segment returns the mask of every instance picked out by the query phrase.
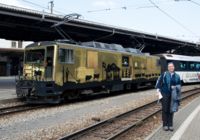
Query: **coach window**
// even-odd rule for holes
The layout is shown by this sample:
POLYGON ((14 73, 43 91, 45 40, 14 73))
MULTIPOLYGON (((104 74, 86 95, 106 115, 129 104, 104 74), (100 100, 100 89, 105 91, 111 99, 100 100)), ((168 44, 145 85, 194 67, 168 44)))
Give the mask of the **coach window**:
POLYGON ((64 49, 60 48, 59 51, 59 61, 62 63, 73 64, 74 62, 74 50, 70 49, 64 49))
POLYGON ((196 70, 200 70, 200 63, 196 63, 196 70))
POLYGON ((186 70, 187 68, 186 62, 180 62, 180 66, 179 64, 180 68, 180 70, 186 70))
POLYGON ((195 70, 195 63, 194 62, 190 62, 189 65, 189 69, 191 70, 195 70))

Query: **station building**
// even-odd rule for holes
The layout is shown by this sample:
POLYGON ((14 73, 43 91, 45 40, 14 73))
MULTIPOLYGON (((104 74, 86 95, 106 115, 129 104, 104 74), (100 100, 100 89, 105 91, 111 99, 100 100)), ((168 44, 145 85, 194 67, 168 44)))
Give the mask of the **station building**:
POLYGON ((24 45, 22 41, 14 41, 0 40, 1 44, 3 44, 4 45, 0 46, 0 76, 13 76, 18 74, 18 71, 22 69, 23 63, 24 46, 22 45, 24 45))

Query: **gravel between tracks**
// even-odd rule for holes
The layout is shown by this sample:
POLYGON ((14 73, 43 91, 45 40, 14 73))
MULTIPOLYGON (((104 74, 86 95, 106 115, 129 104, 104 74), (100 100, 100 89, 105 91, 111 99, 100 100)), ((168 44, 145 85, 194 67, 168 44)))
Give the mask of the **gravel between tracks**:
MULTIPOLYGON (((156 92, 153 88, 152 90, 141 91, 122 95, 105 98, 77 103, 75 103, 68 105, 55 107, 46 109, 42 109, 33 111, 29 111, 22 113, 10 116, 0 118, 0 139, 43 139, 41 140, 48 139, 56 139, 63 135, 68 134, 75 131, 92 124, 96 123, 95 120, 101 119, 101 120, 109 118, 112 116, 122 113, 152 101, 156 99, 156 92)), ((200 87, 200 85, 195 85, 191 86, 187 86, 183 87, 183 91, 192 89, 196 87, 200 87)))

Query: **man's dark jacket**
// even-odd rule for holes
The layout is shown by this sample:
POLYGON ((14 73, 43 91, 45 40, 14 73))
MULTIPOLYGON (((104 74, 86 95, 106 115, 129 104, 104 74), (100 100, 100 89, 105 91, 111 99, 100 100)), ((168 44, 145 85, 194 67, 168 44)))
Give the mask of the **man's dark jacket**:
MULTIPOLYGON (((163 97, 162 101, 166 102, 170 102, 164 99, 164 98, 168 96, 171 96, 170 107, 170 112, 174 112, 178 111, 178 107, 180 103, 181 95, 181 82, 180 77, 177 73, 173 73, 171 76, 171 73, 167 71, 162 74, 161 75, 158 79, 155 87, 160 91, 163 97)), ((163 107, 164 111, 168 111, 168 108, 169 107, 165 106, 165 104, 167 105, 168 103, 163 103, 164 106, 163 107)))

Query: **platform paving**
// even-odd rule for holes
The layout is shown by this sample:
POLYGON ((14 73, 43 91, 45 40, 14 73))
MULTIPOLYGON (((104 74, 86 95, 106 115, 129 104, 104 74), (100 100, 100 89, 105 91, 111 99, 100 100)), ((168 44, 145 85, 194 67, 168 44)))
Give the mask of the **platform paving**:
POLYGON ((17 97, 16 94, 16 90, 14 89, 0 89, 0 100, 7 99, 16 98, 17 97))
POLYGON ((15 77, 0 77, 0 102, 3 100, 5 100, 17 98, 16 94, 15 81, 15 77))
POLYGON ((161 126, 154 132, 149 136, 145 139, 148 140, 200 140, 200 111, 199 111, 200 109, 196 111, 197 108, 200 107, 200 97, 198 97, 190 103, 185 107, 180 110, 178 111, 180 112, 175 113, 174 120, 174 128, 175 130, 173 132, 169 131, 163 131, 161 126), (193 114, 194 117, 190 116, 193 114), (194 113, 195 112, 197 113, 194 113))
POLYGON ((199 132, 200 128, 200 104, 184 122, 173 136, 171 139, 172 140, 178 140, 176 139, 185 140, 200 140, 200 130, 199 132))

